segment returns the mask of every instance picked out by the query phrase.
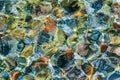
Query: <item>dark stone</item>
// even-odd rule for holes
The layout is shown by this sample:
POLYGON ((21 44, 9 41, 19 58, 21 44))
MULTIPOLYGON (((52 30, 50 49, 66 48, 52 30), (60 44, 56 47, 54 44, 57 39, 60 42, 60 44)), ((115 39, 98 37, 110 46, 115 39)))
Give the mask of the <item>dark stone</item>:
POLYGON ((78 1, 73 1, 69 6, 69 11, 72 12, 73 12, 79 9, 80 7, 77 5, 78 1))
POLYGON ((9 44, 8 41, 1 41, 0 44, 0 50, 1 54, 5 56, 9 54, 10 50, 11 49, 9 44))
POLYGON ((3 8, 4 4, 4 0, 2 1, 0 1, 0 12, 3 8))
POLYGON ((91 7, 95 9, 95 11, 98 11, 102 6, 101 0, 99 0, 95 1, 94 3, 92 3, 91 7))
POLYGON ((25 22, 30 22, 32 20, 32 16, 28 15, 27 15, 25 19, 25 22))
POLYGON ((38 44, 40 45, 45 42, 49 42, 50 35, 46 32, 40 32, 38 36, 38 44))
POLYGON ((57 62, 57 66, 58 66, 62 68, 66 67, 67 63, 68 65, 68 60, 66 56, 64 55, 60 55, 57 62))

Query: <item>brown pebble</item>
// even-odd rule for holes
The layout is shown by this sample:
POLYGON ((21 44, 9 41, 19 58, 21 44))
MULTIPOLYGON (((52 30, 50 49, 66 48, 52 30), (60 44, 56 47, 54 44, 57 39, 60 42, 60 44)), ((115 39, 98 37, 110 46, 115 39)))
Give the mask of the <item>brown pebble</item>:
POLYGON ((112 8, 114 8, 118 7, 119 8, 120 7, 120 3, 114 3, 113 5, 112 3, 112 8))
POLYGON ((17 80, 18 75, 19 77, 20 71, 17 70, 13 72, 9 75, 9 80, 17 80))
POLYGON ((108 44, 103 42, 100 42, 99 44, 101 51, 101 52, 105 52, 107 50, 108 46, 108 44))
POLYGON ((53 19, 49 18, 47 18, 46 21, 42 26, 42 31, 47 32, 52 32, 55 28, 56 27, 56 23, 53 19))
POLYGON ((73 49, 68 48, 64 50, 64 55, 65 53, 68 59, 72 59, 72 56, 74 52, 73 53, 73 49))
POLYGON ((42 56, 38 58, 35 62, 32 67, 35 69, 38 69, 40 65, 41 66, 47 66, 49 62, 48 58, 43 56, 42 56))
POLYGON ((116 23, 113 23, 113 28, 116 29, 120 29, 120 25, 116 23))

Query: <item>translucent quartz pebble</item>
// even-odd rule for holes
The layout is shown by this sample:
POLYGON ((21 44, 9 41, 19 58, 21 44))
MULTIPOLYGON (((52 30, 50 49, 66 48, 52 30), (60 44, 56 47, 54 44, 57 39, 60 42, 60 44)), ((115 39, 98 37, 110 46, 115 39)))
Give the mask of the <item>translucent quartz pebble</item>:
POLYGON ((27 75, 23 76, 22 80, 35 80, 33 76, 31 75, 27 75))

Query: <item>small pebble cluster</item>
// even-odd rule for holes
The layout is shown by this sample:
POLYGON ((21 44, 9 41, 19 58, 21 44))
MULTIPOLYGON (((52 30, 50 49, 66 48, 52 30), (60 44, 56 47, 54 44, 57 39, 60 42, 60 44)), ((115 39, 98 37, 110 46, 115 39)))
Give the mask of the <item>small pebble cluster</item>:
POLYGON ((120 80, 120 0, 0 0, 0 80, 120 80))

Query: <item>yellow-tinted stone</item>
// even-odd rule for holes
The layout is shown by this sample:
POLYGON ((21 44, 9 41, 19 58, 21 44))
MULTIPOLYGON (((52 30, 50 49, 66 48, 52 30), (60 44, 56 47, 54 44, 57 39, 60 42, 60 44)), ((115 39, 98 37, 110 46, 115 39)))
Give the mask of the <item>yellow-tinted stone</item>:
POLYGON ((110 44, 116 45, 120 44, 120 36, 110 36, 110 44))
POLYGON ((17 28, 13 30, 12 30, 10 34, 12 36, 17 39, 23 39, 23 38, 25 34, 26 33, 22 30, 24 29, 17 28))
POLYGON ((55 43, 59 45, 64 43, 65 39, 65 35, 63 31, 61 29, 57 28, 54 36, 54 41, 57 42, 55 43))
POLYGON ((23 57, 29 57, 33 52, 33 47, 34 46, 30 45, 26 47, 25 47, 21 53, 20 56, 23 57))
POLYGON ((58 51, 58 48, 57 47, 53 47, 53 48, 47 50, 45 54, 47 55, 51 55, 58 51))
POLYGON ((29 30, 29 33, 25 35, 27 36, 31 38, 32 38, 37 34, 38 30, 29 30))
POLYGON ((59 8, 61 7, 55 7, 55 9, 54 7, 52 11, 54 15, 58 18, 62 18, 63 16, 63 11, 59 8))
POLYGON ((116 68, 119 72, 120 68, 120 62, 119 64, 117 64, 116 68))
POLYGON ((71 15, 75 17, 81 16, 86 12, 82 9, 80 9, 76 11, 71 15))
POLYGON ((40 72, 36 74, 35 75, 35 80, 51 80, 53 74, 52 74, 51 70, 47 68, 42 68, 44 69, 40 70, 40 72))
POLYGON ((91 80, 91 78, 94 72, 94 68, 90 65, 89 64, 85 64, 84 68, 83 69, 83 70, 87 76, 88 78, 88 80, 91 80))
POLYGON ((35 20, 31 22, 30 25, 31 26, 37 26, 41 23, 39 22, 41 21, 35 20))

